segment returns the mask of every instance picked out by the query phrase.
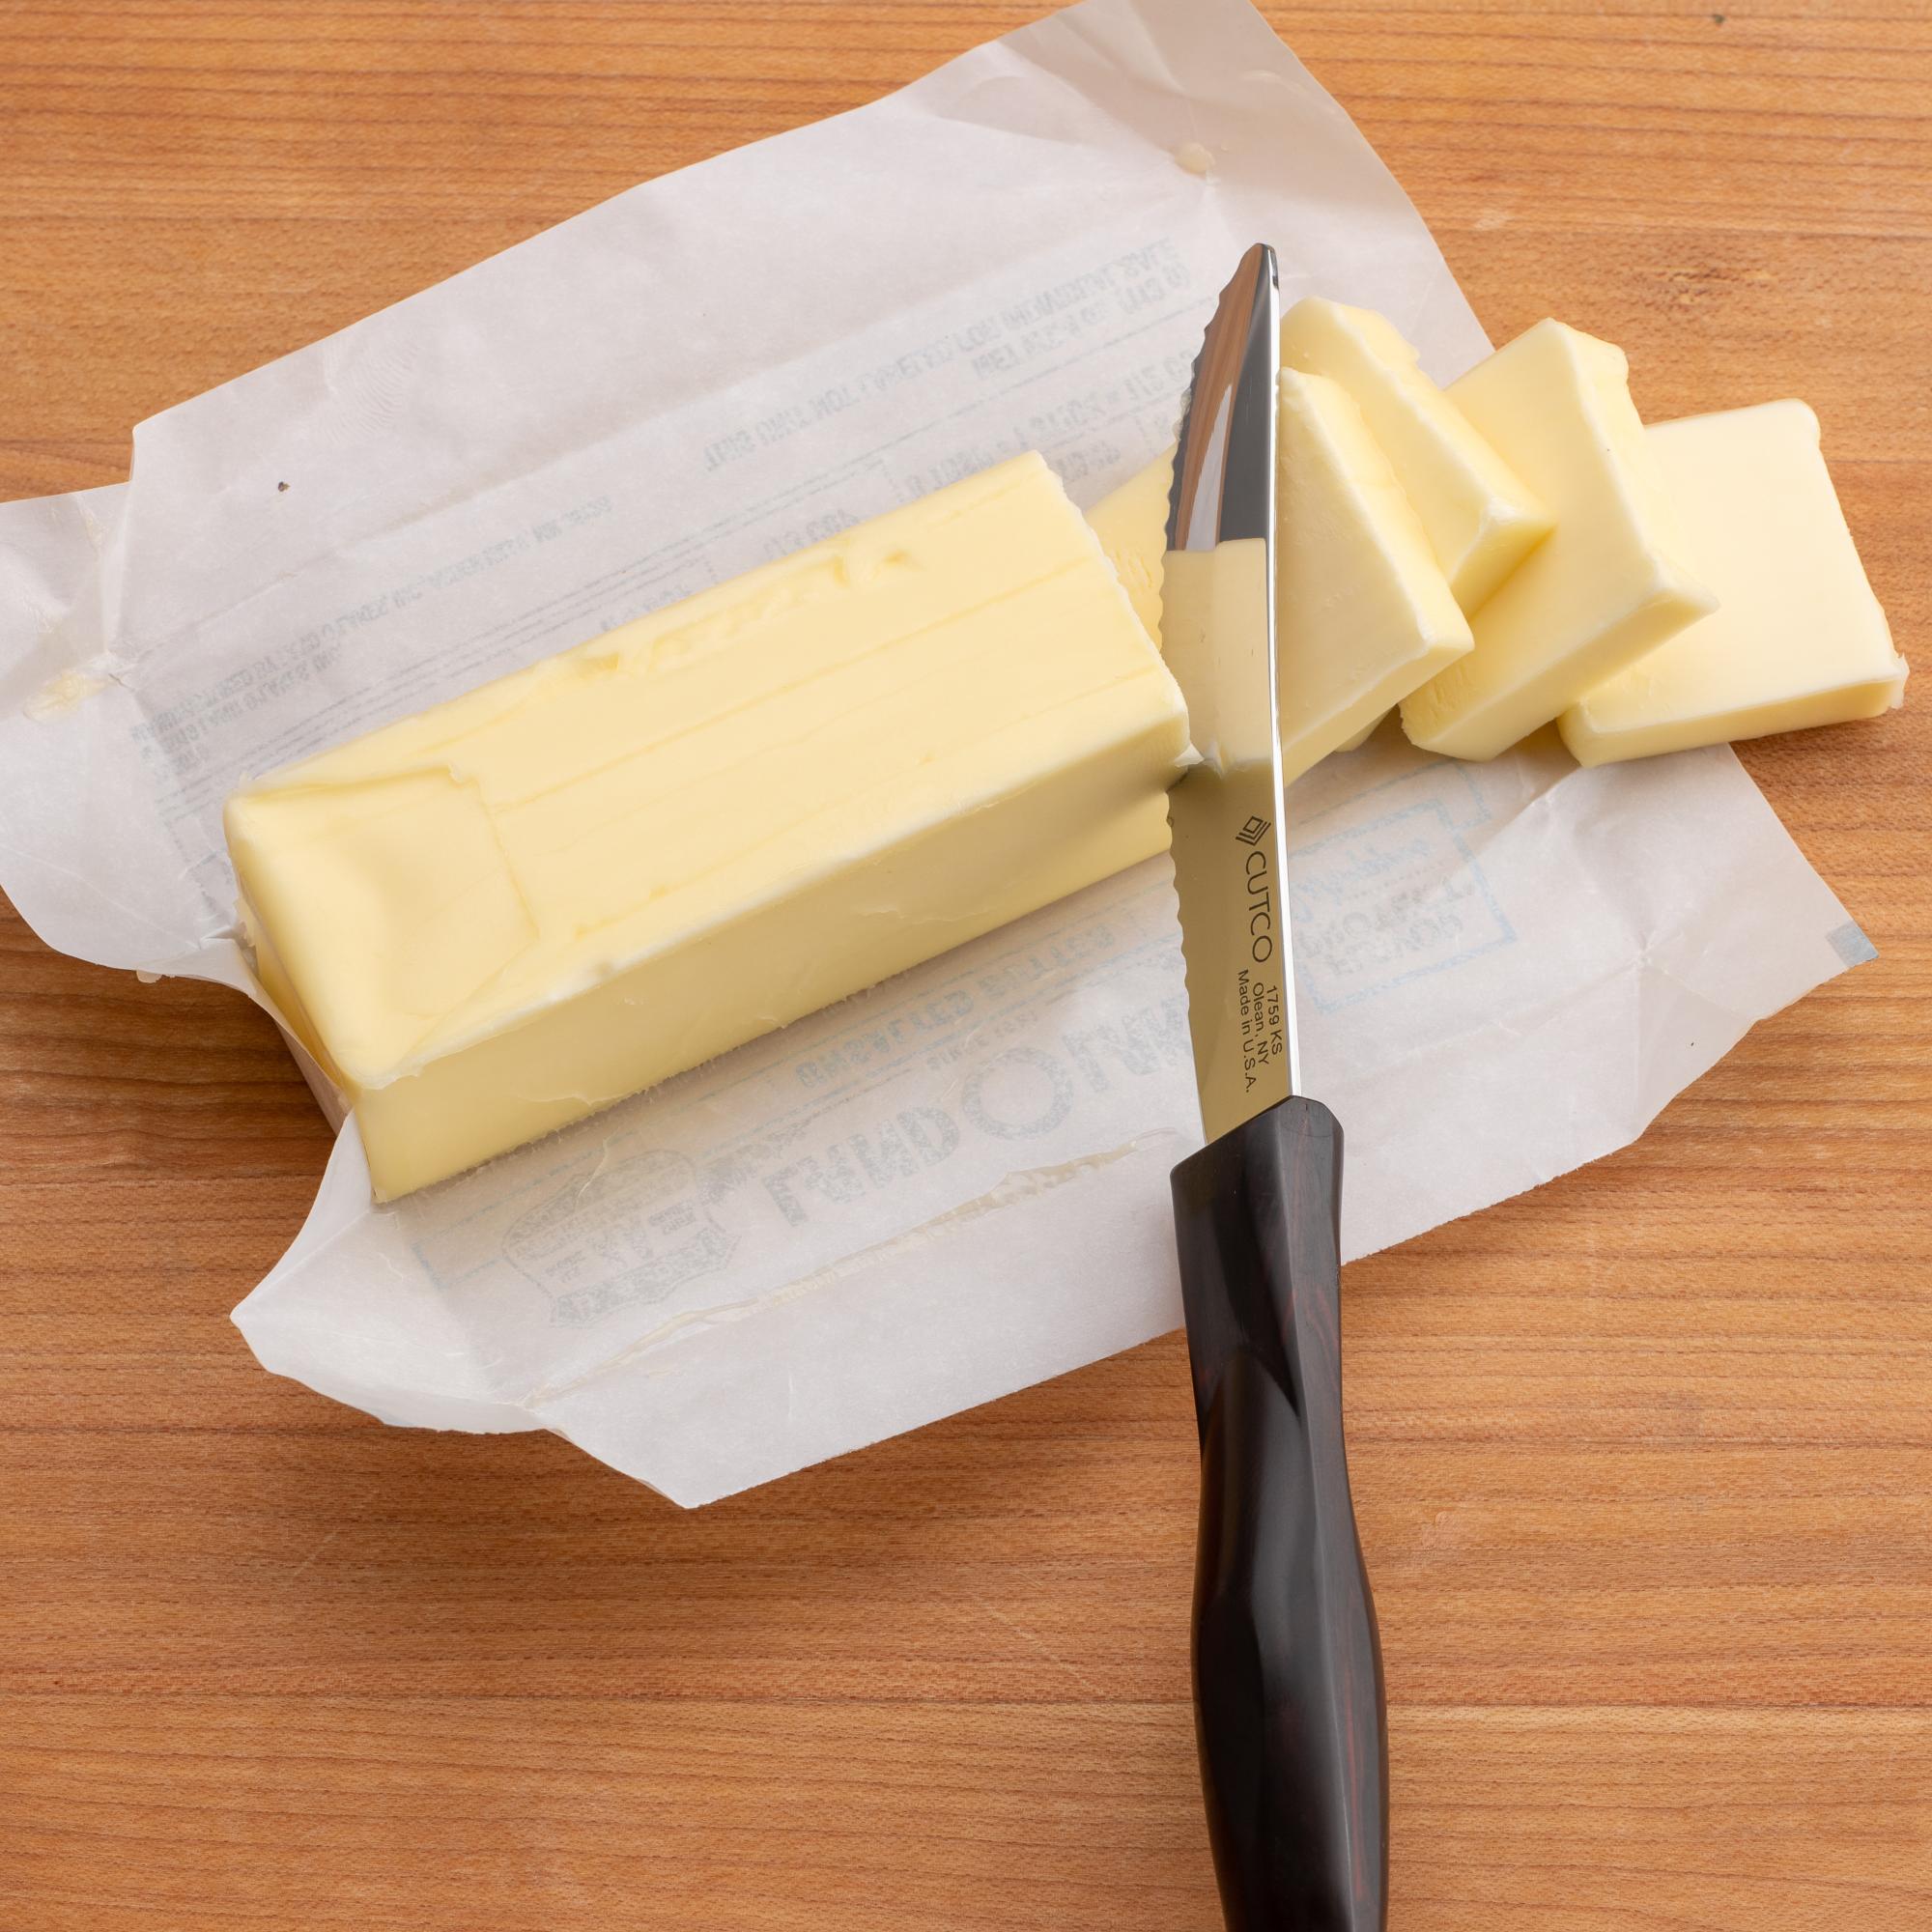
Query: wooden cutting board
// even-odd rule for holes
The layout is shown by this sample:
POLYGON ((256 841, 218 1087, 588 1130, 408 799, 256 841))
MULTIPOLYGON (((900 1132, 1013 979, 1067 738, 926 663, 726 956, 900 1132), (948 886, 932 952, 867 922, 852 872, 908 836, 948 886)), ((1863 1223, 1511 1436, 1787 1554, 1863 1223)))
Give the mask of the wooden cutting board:
MULTIPOLYGON (((1195 1784, 1185 1664, 1194 1463, 1182 1347, 1176 1339, 691 1517, 544 1435, 476 1439, 392 1432, 257 1369, 225 1318, 299 1225, 327 1136, 268 1023, 237 997, 181 982, 151 987, 50 954, 0 905, 0 1922, 12 1932, 134 1926, 396 1932, 1041 1928, 1209 1932, 1218 1925, 1195 1784)), ((1882 954, 1759 1029, 1629 1151, 1350 1271, 1346 1337, 1357 1503, 1382 1617, 1393 1713, 1396 1932, 1895 1932, 1932 1924, 1932 16, 1923 0, 1449 0, 1361 4, 1269 11, 1413 193, 1495 338, 1555 311, 1629 347, 1639 407, 1654 417, 1797 393, 1816 405, 1852 525, 1922 689, 1882 724, 1747 747, 1746 762, 1882 954)), ((12 0, 0 6, 0 496, 64 491, 122 477, 132 421, 332 329, 647 176, 868 99, 1042 10, 988 0, 533 0, 522 5, 389 0, 12 0)))

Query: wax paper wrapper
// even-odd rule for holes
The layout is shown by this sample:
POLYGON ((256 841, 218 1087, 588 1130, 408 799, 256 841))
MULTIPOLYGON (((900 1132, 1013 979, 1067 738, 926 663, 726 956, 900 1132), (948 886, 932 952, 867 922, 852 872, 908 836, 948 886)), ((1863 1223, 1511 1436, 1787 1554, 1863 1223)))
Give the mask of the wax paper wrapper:
MULTIPOLYGON (((226 980, 254 997, 217 818, 235 782, 506 671, 1017 451, 1038 447, 1089 502, 1168 443, 1210 298, 1251 241, 1279 250, 1286 300, 1316 291, 1384 310, 1447 380, 1487 347, 1419 218, 1342 112, 1240 0, 1092 0, 967 55, 888 99, 643 185, 381 314, 139 426, 128 484, 0 510, 0 884, 48 943, 99 963, 226 980)), ((264 1364, 395 1423, 481 1430, 545 1428, 692 1505, 1055 1375, 1169 1329, 1179 1321, 1166 1171, 1198 1142, 1171 875, 1165 860, 1119 877, 537 1146, 395 1206, 373 1208, 354 1126, 342 1131, 306 1226, 236 1317, 264 1364)), ((1350 1133, 1344 1248, 1354 1257, 1524 1189, 1625 1143, 1751 1024, 1869 951, 1726 751, 1581 773, 1550 743, 1475 768, 1423 758, 1388 730, 1294 787, 1291 878, 1306 1076, 1350 1133)))

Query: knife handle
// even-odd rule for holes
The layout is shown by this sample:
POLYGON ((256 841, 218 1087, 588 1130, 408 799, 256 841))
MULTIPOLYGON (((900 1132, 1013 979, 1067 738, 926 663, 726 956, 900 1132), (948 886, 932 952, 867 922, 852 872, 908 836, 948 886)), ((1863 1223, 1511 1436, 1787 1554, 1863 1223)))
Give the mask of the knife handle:
POLYGON ((1339 1222, 1343 1133, 1321 1103, 1292 1096, 1218 1139, 1173 1170, 1172 1188, 1203 1463, 1193 1628, 1197 1738, 1213 1859, 1229 1932, 1383 1932, 1386 1925, 1388 1798, 1384 1689, 1377 1622, 1354 1522, 1346 1463, 1340 1378, 1339 1222))

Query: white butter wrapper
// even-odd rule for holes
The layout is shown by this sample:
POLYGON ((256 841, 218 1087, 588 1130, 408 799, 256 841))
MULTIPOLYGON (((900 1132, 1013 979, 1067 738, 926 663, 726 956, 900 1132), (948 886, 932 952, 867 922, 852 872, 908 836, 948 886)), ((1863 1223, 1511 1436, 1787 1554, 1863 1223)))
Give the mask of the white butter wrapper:
MULTIPOLYGON (((381 314, 140 425, 128 485, 0 508, 0 883, 47 943, 99 963, 222 980, 261 998, 239 949, 218 809, 236 782, 521 666, 1014 452, 1038 447, 1089 503, 1167 444, 1210 300, 1247 242, 1277 247, 1287 301, 1316 292, 1383 310, 1447 381, 1487 346, 1421 222, 1352 126, 1241 0, 1086 0, 867 107, 649 183, 381 314)), ((1168 865, 1148 865, 473 1175, 376 1208, 353 1125, 343 1131, 306 1227, 235 1318, 264 1365, 396 1423, 487 1431, 548 1427, 684 1504, 696 1504, 1053 1376, 1167 1330, 1179 1321, 1166 1170, 1199 1141, 1168 865)), ((1582 773, 1545 742, 1480 768, 1425 759, 1388 729, 1293 788, 1291 880, 1306 1077, 1349 1133, 1344 1249, 1352 1258, 1518 1192, 1624 1144, 1749 1027, 1870 950, 1726 751, 1582 773)))

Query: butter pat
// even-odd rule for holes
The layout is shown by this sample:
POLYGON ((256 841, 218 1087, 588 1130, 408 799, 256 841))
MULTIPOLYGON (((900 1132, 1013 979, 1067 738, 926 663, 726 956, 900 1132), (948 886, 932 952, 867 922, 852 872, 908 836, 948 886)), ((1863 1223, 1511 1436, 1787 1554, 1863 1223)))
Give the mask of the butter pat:
POLYGON ((1151 639, 1158 646, 1161 640, 1162 591, 1174 453, 1172 449, 1121 485, 1090 510, 1087 516, 1151 639))
POLYGON ((1329 378, 1284 369, 1280 379, 1276 554, 1276 607, 1279 713, 1284 781, 1301 775, 1329 753, 1360 741, 1392 704, 1471 649, 1471 631, 1436 561, 1419 518, 1353 400, 1329 378))
POLYGON ((1335 748, 1338 753, 1348 753, 1361 748, 1376 731, 1388 714, 1384 712, 1373 718, 1348 740, 1335 748))
POLYGON ((1536 494, 1472 425, 1462 409, 1420 369, 1417 351, 1380 314, 1312 297, 1292 307, 1281 328, 1284 366, 1332 378, 1351 396, 1406 491, 1454 595, 1464 612, 1476 611, 1551 528, 1551 515, 1536 494))
POLYGON ((1907 666, 1894 649, 1885 614, 1865 577, 1821 453, 1818 418, 1802 401, 1786 400, 1654 426, 1647 434, 1685 528, 1690 554, 1720 601, 1718 609, 1586 695, 1558 721, 1566 746, 1586 765, 1875 716, 1901 703, 1907 666))
MULTIPOLYGON (((1330 753, 1362 744, 1393 703, 1471 649, 1471 636, 1409 498, 1350 396, 1334 380, 1283 369, 1279 392, 1276 563, 1276 609, 1283 776, 1290 781, 1330 753)), ((1089 512, 1103 548, 1157 642, 1172 465, 1171 451, 1127 481, 1089 512)))
POLYGON ((1184 704, 1093 535, 1043 462, 1028 455, 552 659, 253 784, 228 801, 225 826, 262 974, 285 1014, 353 1100, 379 1198, 406 1194, 574 1121, 1166 848, 1165 790, 1187 754, 1184 704))
POLYGON ((1620 349, 1553 321, 1544 321, 1463 376, 1449 392, 1476 428, 1552 510, 1557 526, 1473 616, 1474 650, 1404 700, 1402 721, 1410 740, 1423 749, 1471 759, 1490 759, 1551 720, 1590 690, 1716 608, 1716 600, 1695 577, 1657 461, 1629 394, 1627 362, 1620 349))

